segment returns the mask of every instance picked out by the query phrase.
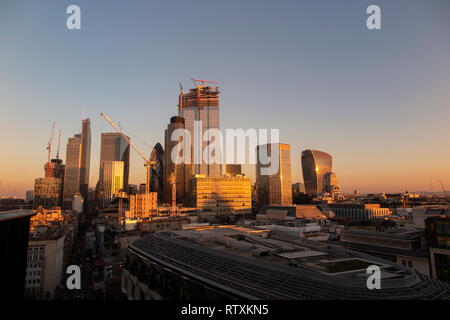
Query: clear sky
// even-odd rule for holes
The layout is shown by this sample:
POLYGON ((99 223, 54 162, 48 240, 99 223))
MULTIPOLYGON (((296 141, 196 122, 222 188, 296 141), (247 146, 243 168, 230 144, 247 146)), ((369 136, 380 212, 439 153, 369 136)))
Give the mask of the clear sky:
MULTIPOLYGON (((171 116, 177 113, 178 82, 183 82, 185 88, 191 87, 190 77, 218 81, 221 92, 221 128, 279 128, 282 142, 290 144, 293 182, 302 181, 300 151, 309 148, 322 150, 334 155, 334 169, 345 193, 357 188, 361 192, 402 191, 406 186, 411 190, 439 190, 438 178, 450 189, 450 0, 401 1, 361 0, 333 1, 241 1, 159 1, 69 0, 39 1, 1 0, 0 5, 0 129, 1 139, 0 170, 0 195, 23 195, 25 190, 33 188, 34 178, 43 176, 47 156, 46 147, 53 120, 56 124, 53 158, 56 152, 58 130, 62 129, 61 155, 64 160, 66 139, 81 131, 82 106, 92 123, 91 187, 98 179, 100 133, 114 131, 99 114, 104 112, 132 133, 131 137, 149 155, 152 149, 137 138, 152 146, 157 142, 163 143, 163 132, 171 116), (366 8, 371 4, 380 5, 382 29, 371 31, 366 28, 366 8), (81 7, 81 30, 68 30, 66 8, 73 3, 81 7)), ((145 172, 142 160, 132 151, 130 175, 132 184, 144 182, 145 172)))

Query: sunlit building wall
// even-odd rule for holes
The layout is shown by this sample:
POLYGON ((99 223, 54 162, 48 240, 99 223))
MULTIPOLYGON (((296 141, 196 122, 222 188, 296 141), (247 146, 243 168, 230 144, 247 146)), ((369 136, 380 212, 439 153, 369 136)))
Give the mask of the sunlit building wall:
POLYGON ((283 144, 280 143, 276 144, 268 144, 257 146, 256 186, 257 194, 257 199, 259 207, 266 205, 292 205, 292 190, 291 173, 290 146, 287 144, 283 144), (260 150, 267 153, 270 158, 272 155, 273 148, 278 148, 278 155, 279 167, 277 173, 270 175, 261 174, 261 169, 268 166, 262 164, 260 158, 260 150))
POLYGON ((116 196, 123 187, 124 161, 101 161, 100 173, 101 197, 103 207, 107 207, 111 202, 115 194, 116 196))
POLYGON ((71 208, 74 195, 79 192, 80 188, 80 177, 81 155, 81 134, 75 134, 73 138, 69 138, 66 149, 66 163, 64 179, 63 200, 64 204, 64 208, 69 209, 71 208))
POLYGON ((100 163, 103 161, 121 161, 124 163, 123 172, 123 186, 126 191, 129 183, 129 175, 130 153, 130 146, 124 138, 118 133, 102 133, 101 136, 100 159, 100 163))
POLYGON ((130 218, 136 219, 148 217, 149 215, 154 214, 157 207, 157 192, 149 192, 149 195, 144 194, 130 195, 130 218))
POLYGON ((60 178, 49 177, 47 178, 39 178, 35 179, 34 200, 33 204, 34 208, 41 206, 47 209, 55 207, 60 206, 61 196, 61 191, 62 187, 60 178))
POLYGON ((301 160, 303 177, 305 186, 305 190, 308 195, 313 196, 317 195, 323 192, 324 180, 324 176, 328 173, 332 172, 332 156, 322 151, 314 150, 304 150, 301 155, 301 160))
POLYGON ((82 123, 81 144, 80 167, 80 192, 84 199, 87 199, 87 195, 88 191, 90 174, 90 167, 91 145, 91 132, 90 119, 83 119, 82 123))
POLYGON ((251 212, 251 179, 245 176, 227 177, 207 177, 203 175, 195 175, 192 180, 192 205, 197 208, 207 211, 222 212, 247 213, 251 212))

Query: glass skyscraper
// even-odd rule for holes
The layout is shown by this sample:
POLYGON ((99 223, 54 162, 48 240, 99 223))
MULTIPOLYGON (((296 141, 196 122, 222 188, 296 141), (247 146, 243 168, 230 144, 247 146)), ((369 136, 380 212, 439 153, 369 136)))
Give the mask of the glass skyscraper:
POLYGON ((256 150, 257 154, 256 179, 256 188, 258 204, 261 207, 265 205, 292 205, 292 188, 291 173, 290 150, 290 145, 286 144, 277 143, 275 144, 271 144, 259 145, 256 150), (275 148, 279 148, 278 158, 279 162, 279 168, 276 174, 268 175, 261 174, 261 168, 266 166, 260 163, 260 151, 266 152, 266 153, 270 158, 272 155, 272 150, 275 148))
POLYGON ((80 191, 80 182, 81 150, 82 139, 81 138, 81 134, 77 134, 73 137, 68 139, 66 151, 66 161, 64 181, 63 196, 63 204, 64 208, 69 209, 71 208, 74 195, 80 191))
POLYGON ((316 150, 308 150, 310 149, 302 151, 301 158, 302 170, 305 188, 306 193, 311 196, 318 195, 324 191, 324 176, 327 174, 332 172, 332 156, 325 152, 316 150))
MULTIPOLYGON (((102 161, 123 161, 123 188, 128 191, 129 177, 130 150, 130 146, 124 138, 118 133, 101 133, 101 138, 100 165, 102 161)), ((99 179, 102 184, 102 177, 100 169, 99 179)))

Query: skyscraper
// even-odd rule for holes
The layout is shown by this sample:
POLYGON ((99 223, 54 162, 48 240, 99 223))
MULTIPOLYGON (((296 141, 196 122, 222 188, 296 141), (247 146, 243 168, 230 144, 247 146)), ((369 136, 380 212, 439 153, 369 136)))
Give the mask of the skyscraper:
POLYGON ((154 164, 150 169, 150 192, 156 192, 158 199, 162 199, 163 194, 164 176, 164 150, 159 142, 157 143, 153 149, 151 154, 150 159, 154 164))
MULTIPOLYGON (((128 190, 129 178, 129 173, 130 151, 130 146, 124 138, 118 133, 101 133, 101 138, 100 165, 102 161, 123 161, 123 186, 124 190, 128 190)), ((101 182, 101 173, 99 176, 101 182)))
MULTIPOLYGON (((208 177, 220 177, 222 174, 222 167, 220 163, 212 163, 209 153, 205 160, 203 155, 205 148, 212 142, 208 141, 209 137, 202 138, 208 129, 220 129, 219 98, 219 91, 218 87, 212 87, 201 85, 197 85, 197 87, 192 89, 185 95, 182 90, 179 96, 179 108, 178 115, 184 118, 185 122, 185 129, 189 131, 191 136, 192 142, 191 162, 193 164, 191 172, 187 173, 190 178, 195 174, 202 174, 208 177), (195 121, 201 121, 201 126, 195 128, 195 121), (202 158, 202 163, 194 164, 194 160, 202 158), (197 150, 193 147, 197 144, 201 147, 197 150)), ((212 155, 220 157, 223 155, 217 155, 212 155)))
POLYGON ((108 206, 115 195, 119 194, 119 191, 123 189, 123 183, 124 161, 114 161, 102 160, 100 167, 100 180, 101 198, 102 204, 104 208, 108 206))
POLYGON ((63 205, 65 209, 70 209, 72 205, 72 201, 75 194, 79 192, 80 188, 80 177, 81 155, 81 134, 77 134, 68 140, 66 151, 66 162, 64 182, 63 193, 63 205))
POLYGON ((91 145, 91 135, 90 120, 89 118, 83 119, 82 124, 81 143, 80 166, 80 192, 84 199, 87 200, 87 195, 89 184, 90 163, 91 145))
MULTIPOLYGON (((164 166, 164 192, 163 201, 167 203, 171 202, 172 193, 171 191, 170 176, 172 172, 174 173, 176 186, 176 203, 185 203, 185 195, 189 189, 189 177, 185 175, 185 171, 191 172, 191 165, 182 163, 176 165, 172 160, 172 156, 173 150, 184 137, 180 137, 178 141, 172 141, 171 138, 173 132, 178 129, 185 129, 185 122, 183 117, 177 116, 171 117, 171 118, 166 130, 165 129, 164 166)), ((180 154, 182 158, 185 154, 180 154)))
POLYGON ((313 196, 317 195, 323 192, 324 184, 324 176, 328 173, 332 172, 332 156, 322 151, 308 149, 303 151, 301 155, 301 159, 303 176, 305 186, 305 190, 308 195, 313 196))
MULTIPOLYGON (((275 143, 271 144, 258 145, 257 149, 256 184, 257 194, 257 199, 259 207, 266 205, 292 205, 292 191, 291 172, 290 151, 290 147, 288 144, 275 143), (278 148, 278 158, 279 168, 276 174, 268 175, 261 174, 261 168, 266 166, 261 163, 260 156, 260 150, 266 153, 271 158, 274 148, 278 148)), ((273 164, 274 159, 272 161, 273 164)))

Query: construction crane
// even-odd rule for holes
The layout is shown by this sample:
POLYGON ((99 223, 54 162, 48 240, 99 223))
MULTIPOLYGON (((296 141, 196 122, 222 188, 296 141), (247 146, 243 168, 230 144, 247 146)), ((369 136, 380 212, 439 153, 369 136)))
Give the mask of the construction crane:
POLYGON ((438 181, 440 184, 443 190, 445 195, 448 196, 448 194, 441 180, 438 180, 438 181))
POLYGON ((149 191, 150 175, 150 169, 155 167, 156 163, 147 158, 130 140, 122 131, 108 116, 103 113, 99 114, 104 117, 111 125, 126 141, 141 157, 145 162, 144 166, 146 167, 146 186, 145 191, 147 202, 148 200, 149 191))
POLYGON ((204 85, 204 83, 209 83, 218 84, 218 82, 203 80, 191 78, 191 79, 198 88, 201 87, 205 86, 204 85), (201 82, 202 83, 201 85, 197 84, 197 82, 201 82))
POLYGON ((58 147, 56 157, 57 160, 59 160, 60 144, 61 134, 61 130, 59 131, 58 142, 58 147))
POLYGON ((50 139, 48 143, 47 149, 48 151, 48 159, 46 171, 46 178, 50 177, 50 164, 51 150, 51 146, 53 138, 55 125, 55 122, 53 122, 53 124, 50 139))

